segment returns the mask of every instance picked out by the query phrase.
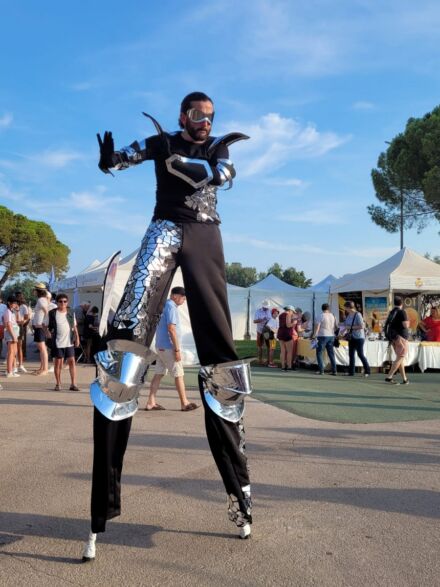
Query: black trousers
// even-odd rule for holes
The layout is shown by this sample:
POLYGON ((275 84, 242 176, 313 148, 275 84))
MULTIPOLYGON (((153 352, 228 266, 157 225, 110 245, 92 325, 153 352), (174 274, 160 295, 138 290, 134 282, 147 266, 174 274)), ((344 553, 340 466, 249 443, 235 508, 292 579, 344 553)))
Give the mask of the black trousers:
MULTIPOLYGON (((227 294, 223 249, 219 227, 214 224, 192 223, 178 225, 179 243, 167 257, 158 273, 155 259, 150 268, 144 264, 150 263, 151 255, 146 256, 142 251, 153 251, 161 225, 159 221, 151 224, 146 234, 116 315, 119 319, 119 327, 111 329, 111 338, 132 338, 147 345, 151 344, 175 271, 180 265, 184 281, 191 324, 198 355, 201 365, 217 364, 237 360, 233 340, 227 294), (121 328, 121 308, 135 308, 134 297, 145 300, 136 311, 142 318, 143 326, 137 329, 137 336, 127 328, 121 328), (154 284, 153 291, 139 293, 139 277, 142 273, 145 284, 154 284), (152 270, 161 276, 150 280, 152 270)), ((130 432, 132 418, 120 421, 110 421, 95 408, 94 419, 94 452, 91 507, 92 531, 96 533, 105 531, 106 520, 119 515, 121 510, 121 476, 124 456, 130 432)), ((249 478, 245 450, 243 422, 231 423, 217 416, 206 404, 201 379, 199 383, 205 414, 205 426, 210 447, 231 502, 232 495, 239 515, 228 514, 239 525, 251 521, 250 509, 249 478)), ((163 226, 164 232, 169 229, 170 222, 163 226)))

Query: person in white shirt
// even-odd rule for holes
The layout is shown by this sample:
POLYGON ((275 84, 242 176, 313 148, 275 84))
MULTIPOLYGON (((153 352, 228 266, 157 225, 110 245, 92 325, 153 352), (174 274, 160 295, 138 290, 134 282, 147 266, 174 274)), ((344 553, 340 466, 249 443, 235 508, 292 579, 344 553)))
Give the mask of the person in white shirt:
POLYGON ((324 374, 323 354, 324 350, 327 350, 327 354, 331 364, 331 374, 335 376, 337 375, 337 371, 334 350, 334 346, 336 323, 336 317, 331 313, 329 304, 326 303, 322 305, 322 313, 318 318, 316 325, 314 336, 318 342, 316 350, 318 367, 317 374, 322 375, 324 374))
POLYGON ((280 312, 277 308, 272 308, 271 313, 271 319, 267 322, 266 327, 271 332, 268 332, 269 344, 269 358, 268 367, 273 368, 277 368, 273 360, 274 351, 275 351, 277 343, 277 334, 279 326, 279 321, 278 317, 280 312))
POLYGON ((259 364, 263 366, 263 346, 265 345, 267 349, 268 363, 270 362, 269 352, 270 350, 269 340, 266 340, 263 335, 263 331, 265 326, 272 316, 269 307, 269 300, 264 300, 261 305, 255 312, 253 323, 257 325, 257 340, 256 340, 258 351, 258 356, 259 364))
POLYGON ((4 313, 7 308, 7 305, 3 303, 3 302, 0 296, 0 358, 2 353, 4 334, 4 327, 2 318, 4 313))
POLYGON ((77 328, 75 315, 73 310, 68 307, 68 298, 66 294, 61 293, 56 296, 56 301, 57 307, 49 311, 48 329, 52 340, 52 355, 54 359, 54 370, 56 382, 55 391, 61 390, 61 373, 64 360, 68 363, 71 381, 70 391, 79 391, 76 381, 75 347, 79 345, 79 337, 77 328))
POLYGON ((34 372, 35 375, 42 376, 48 374, 48 356, 46 344, 46 330, 45 319, 48 313, 49 307, 48 308, 47 290, 44 283, 37 283, 35 287, 35 291, 38 299, 35 308, 34 314, 32 320, 32 324, 34 332, 34 341, 36 344, 40 354, 40 366, 38 370, 34 372))
POLYGON ((10 296, 7 301, 7 309, 4 311, 2 320, 4 327, 4 339, 7 344, 6 371, 6 377, 20 377, 14 370, 17 351, 17 344, 19 332, 19 327, 16 320, 16 314, 18 310, 18 303, 15 296, 10 296))
POLYGON ((19 305, 19 309, 17 315, 17 323, 20 330, 18 340, 17 352, 18 366, 18 370, 24 373, 28 373, 24 366, 24 359, 26 348, 26 336, 27 326, 30 320, 30 312, 24 298, 22 292, 16 292, 15 296, 16 296, 19 305))

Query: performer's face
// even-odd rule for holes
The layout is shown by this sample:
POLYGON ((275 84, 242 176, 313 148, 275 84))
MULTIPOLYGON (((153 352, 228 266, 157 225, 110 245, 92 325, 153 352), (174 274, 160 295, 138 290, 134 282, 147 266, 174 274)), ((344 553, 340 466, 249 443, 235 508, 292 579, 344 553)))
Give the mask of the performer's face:
MULTIPOLYGON (((207 120, 203 120, 200 122, 194 122, 188 113, 181 113, 180 119, 184 129, 192 140, 195 142, 202 143, 207 140, 210 134, 212 126, 212 123, 207 120)), ((213 104, 208 101, 195 101, 191 103, 191 111, 197 111, 197 114, 200 118, 200 113, 206 114, 208 118, 213 116, 213 104)))

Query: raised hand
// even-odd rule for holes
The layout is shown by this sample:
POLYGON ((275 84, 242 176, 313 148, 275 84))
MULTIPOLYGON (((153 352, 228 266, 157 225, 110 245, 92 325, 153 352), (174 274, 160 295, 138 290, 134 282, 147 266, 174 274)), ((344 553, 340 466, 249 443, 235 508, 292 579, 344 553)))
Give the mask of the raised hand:
POLYGON ((111 131, 106 131, 105 130, 103 140, 98 132, 97 137, 99 145, 100 151, 100 159, 98 165, 99 169, 105 173, 111 173, 109 169, 114 166, 113 156, 114 152, 114 143, 111 131))

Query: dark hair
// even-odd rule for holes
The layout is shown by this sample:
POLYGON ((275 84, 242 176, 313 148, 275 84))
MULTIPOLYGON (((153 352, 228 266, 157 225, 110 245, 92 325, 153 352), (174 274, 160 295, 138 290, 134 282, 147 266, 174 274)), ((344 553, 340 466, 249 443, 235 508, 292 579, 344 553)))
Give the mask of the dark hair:
POLYGON ((322 311, 325 311, 329 309, 330 307, 328 303, 324 303, 323 305, 322 303, 322 311))
POLYGON ((344 303, 344 307, 346 308, 355 309, 355 304, 354 302, 349 300, 344 303))
POLYGON ((63 299, 69 300, 68 295, 64 293, 58 293, 56 297, 56 302, 57 302, 63 299))
POLYGON ((98 314, 99 312, 99 311, 98 307, 94 306, 93 306, 90 311, 90 313, 98 314))
POLYGON ((10 295, 7 299, 7 304, 9 304, 18 303, 18 302, 17 298, 13 295, 10 295))
MULTIPOLYGON (((181 103, 180 109, 180 113, 186 113, 191 107, 192 101, 209 101, 212 105, 213 103, 212 99, 206 94, 202 92, 192 92, 184 97, 181 103)), ((179 117, 178 123, 180 128, 183 128, 183 124, 181 122, 179 117)))
POLYGON ((395 306, 399 306, 403 305, 403 298, 399 296, 394 296, 394 304, 395 306))
POLYGON ((35 290, 37 293, 37 297, 39 298, 43 297, 47 297, 47 290, 44 290, 35 288, 35 290))
POLYGON ((185 290, 183 287, 177 286, 171 289, 171 295, 177 295, 186 296, 185 290))

